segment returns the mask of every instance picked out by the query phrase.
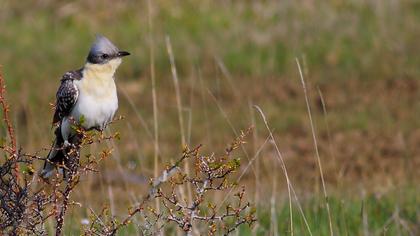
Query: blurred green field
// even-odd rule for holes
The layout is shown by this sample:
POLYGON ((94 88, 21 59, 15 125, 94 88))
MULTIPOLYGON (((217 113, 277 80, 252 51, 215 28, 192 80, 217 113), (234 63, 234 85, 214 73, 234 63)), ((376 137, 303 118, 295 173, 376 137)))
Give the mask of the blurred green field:
MULTIPOLYGON (((313 235, 328 235, 328 222, 322 198, 321 184, 303 92, 295 59, 299 58, 307 82, 325 179, 331 200, 335 234, 340 235, 414 235, 420 234, 420 191, 419 187, 420 141, 420 2, 407 0, 387 1, 336 0, 326 1, 218 1, 152 1, 152 12, 148 11, 147 1, 52 1, 19 1, 5 0, 0 2, 0 64, 7 82, 8 93, 20 145, 30 152, 50 145, 52 134, 50 121, 52 117, 51 107, 60 78, 65 71, 82 67, 95 33, 105 34, 121 48, 132 53, 123 63, 117 74, 120 103, 119 114, 126 118, 110 128, 121 132, 121 140, 113 144, 115 157, 103 163, 101 176, 87 176, 74 198, 86 205, 96 207, 115 201, 115 215, 125 214, 126 206, 144 192, 148 178, 153 177, 153 107, 150 63, 153 55, 156 74, 159 135, 159 158, 162 168, 181 152, 181 139, 175 92, 165 38, 169 37, 174 53, 182 97, 184 133, 190 147, 203 142, 206 153, 221 151, 237 132, 254 124, 255 131, 240 155, 244 168, 268 136, 261 118, 252 105, 259 105, 266 115, 286 162, 291 180, 298 192, 313 235), (322 93, 328 111, 325 115, 318 90, 322 93), (148 25, 150 13, 152 28, 148 25)), ((272 218, 276 219, 279 234, 289 234, 287 188, 273 146, 268 143, 241 181, 251 192, 249 198, 258 205, 260 220, 255 232, 262 235, 269 233, 274 235, 272 218), (272 196, 277 200, 275 218, 270 213, 272 196), (274 195, 272 189, 274 178, 277 187, 274 195)), ((87 211, 77 210, 68 216, 77 222, 66 225, 71 233, 87 211)), ((308 234, 297 211, 294 230, 296 235, 308 234)))

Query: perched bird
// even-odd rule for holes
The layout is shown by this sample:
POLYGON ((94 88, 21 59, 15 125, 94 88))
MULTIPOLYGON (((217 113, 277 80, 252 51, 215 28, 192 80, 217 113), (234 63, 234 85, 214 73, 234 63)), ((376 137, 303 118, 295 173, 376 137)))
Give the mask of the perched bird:
POLYGON ((112 119, 118 107, 118 101, 114 74, 122 61, 122 57, 130 55, 128 52, 119 50, 113 43, 104 36, 98 35, 89 52, 85 65, 81 69, 67 72, 62 77, 60 86, 56 94, 56 108, 52 123, 57 125, 55 132, 56 137, 40 175, 44 179, 48 178, 53 172, 57 163, 64 163, 70 145, 77 143, 78 138, 72 126, 75 122, 85 129, 88 130, 92 129, 103 130, 112 119))

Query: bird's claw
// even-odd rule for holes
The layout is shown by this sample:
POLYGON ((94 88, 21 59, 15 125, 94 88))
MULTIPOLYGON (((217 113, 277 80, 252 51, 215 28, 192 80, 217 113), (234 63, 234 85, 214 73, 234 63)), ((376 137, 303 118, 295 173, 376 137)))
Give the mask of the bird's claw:
POLYGON ((63 148, 66 148, 72 146, 71 142, 70 144, 66 139, 63 144, 63 148))

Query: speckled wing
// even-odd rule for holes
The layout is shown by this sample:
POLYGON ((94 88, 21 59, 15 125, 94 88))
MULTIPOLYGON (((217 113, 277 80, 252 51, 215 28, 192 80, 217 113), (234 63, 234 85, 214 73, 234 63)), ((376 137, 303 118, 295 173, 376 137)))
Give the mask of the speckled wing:
POLYGON ((82 77, 81 69, 76 71, 70 71, 64 74, 61 80, 61 84, 56 94, 56 108, 53 120, 54 124, 61 121, 65 117, 69 115, 77 101, 79 95, 79 91, 77 87, 74 83, 75 80, 80 80, 82 77))

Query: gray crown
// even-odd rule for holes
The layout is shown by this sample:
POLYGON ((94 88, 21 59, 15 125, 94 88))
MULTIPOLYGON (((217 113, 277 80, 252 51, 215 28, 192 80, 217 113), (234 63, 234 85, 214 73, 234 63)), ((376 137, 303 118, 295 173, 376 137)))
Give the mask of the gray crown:
POLYGON ((119 50, 110 40, 105 37, 101 35, 96 35, 96 39, 92 45, 88 56, 87 59, 88 62, 96 64, 103 64, 114 58, 119 57, 126 56, 130 54, 128 53, 123 51, 119 51, 119 50))

